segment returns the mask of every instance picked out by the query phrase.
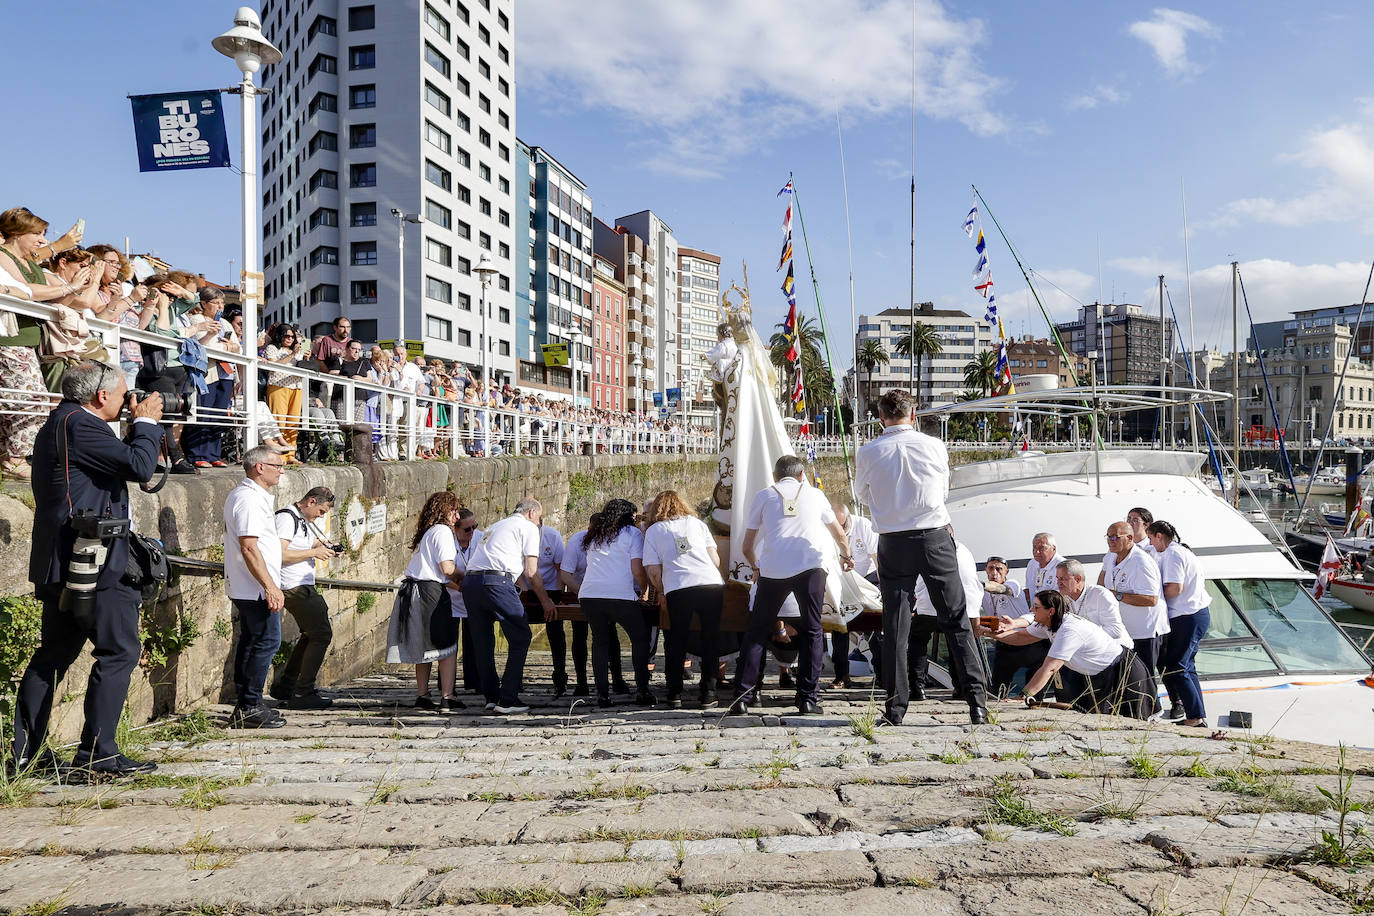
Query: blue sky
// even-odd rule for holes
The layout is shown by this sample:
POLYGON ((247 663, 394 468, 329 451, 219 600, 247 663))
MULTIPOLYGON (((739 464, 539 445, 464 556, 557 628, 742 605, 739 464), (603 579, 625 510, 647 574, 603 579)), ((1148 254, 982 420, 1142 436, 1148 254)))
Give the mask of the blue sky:
MULTIPOLYGON (((998 0, 967 7, 921 0, 751 0, 745 3, 579 0, 574 18, 566 0, 517 0, 517 132, 525 141, 546 147, 589 184, 602 219, 652 207, 673 227, 680 243, 722 254, 724 280, 739 279, 746 259, 761 325, 782 317, 776 262, 783 206, 774 193, 795 172, 838 365, 847 364, 849 266, 835 109, 843 118, 858 311, 904 306, 908 298, 911 55, 916 48, 917 297, 980 315, 983 303, 972 291, 973 248, 958 229, 977 184, 1019 250, 1055 317, 1067 317, 1101 290, 1107 300, 1156 303, 1155 275, 1163 272, 1181 315, 1186 305, 1181 184, 1186 184, 1197 341, 1229 346, 1229 260, 1239 259, 1257 319, 1277 318, 1291 309, 1358 301, 1374 250, 1374 109, 1363 68, 1374 5, 1352 2, 1228 2, 1165 7, 1125 2, 1036 4, 998 0)), ((230 172, 139 175, 124 94, 230 85, 236 73, 207 43, 230 23, 234 4, 142 0, 137 19, 109 4, 27 5, 7 15, 14 32, 34 40, 9 43, 12 92, 0 97, 7 130, 0 137, 0 203, 25 203, 62 229, 84 215, 90 240, 123 240, 222 279, 238 249, 238 178, 230 172)), ((1012 259, 989 223, 991 265, 1009 332, 1045 333, 1012 259)), ((804 311, 816 310, 799 233, 798 279, 804 311)))

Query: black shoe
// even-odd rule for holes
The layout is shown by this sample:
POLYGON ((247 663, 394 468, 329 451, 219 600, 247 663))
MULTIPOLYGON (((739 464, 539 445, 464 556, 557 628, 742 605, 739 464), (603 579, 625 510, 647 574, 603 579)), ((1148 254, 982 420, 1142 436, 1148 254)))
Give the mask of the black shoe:
POLYGON ((626 682, 623 680, 613 681, 612 690, 615 694, 628 695, 631 693, 631 689, 626 682))
POLYGON ((555 674, 553 681, 553 697, 557 700, 568 693, 566 674, 560 675, 555 674))
POLYGON ((1175 722, 1184 720, 1188 718, 1185 710, 1180 707, 1173 706, 1163 713, 1161 717, 1163 721, 1175 722))
POLYGON ((880 718, 882 722, 889 726, 900 726, 902 723, 902 718, 889 711, 885 711, 880 718))
POLYGON ((467 709, 466 704, 456 697, 450 696, 443 699, 442 703, 445 710, 450 711, 458 711, 467 709))
POLYGON ((440 707, 427 695, 416 697, 413 704, 413 708, 418 710, 435 711, 440 707))
POLYGON ((665 707, 671 709, 681 709, 683 704, 679 695, 673 694, 669 694, 665 701, 665 707))
POLYGON ((580 683, 573 689, 573 697, 586 697, 590 696, 590 691, 589 686, 585 683, 580 683))
POLYGON ((271 729, 281 727, 286 724, 285 718, 275 711, 264 705, 260 704, 251 708, 235 707, 229 718, 228 727, 235 729, 271 729))
POLYGON ((27 777, 38 778, 55 778, 60 777, 67 766, 49 750, 45 749, 34 757, 7 760, 5 770, 7 779, 27 777))
POLYGON ((286 682, 278 678, 268 690, 268 695, 274 699, 284 704, 288 702, 294 693, 293 685, 286 682))
POLYGON ((909 698, 912 701, 923 701, 927 699, 926 690, 924 685, 911 687, 909 698))
POLYGON ((598 708, 610 708, 614 706, 614 702, 609 695, 598 696, 597 703, 598 708))
POLYGON ((174 463, 170 469, 170 473, 182 475, 201 475, 201 470, 187 460, 183 459, 174 463))
POLYGON ((750 702, 745 697, 737 697, 730 705, 727 711, 729 715, 738 715, 742 716, 751 715, 750 702))
POLYGON ((989 723, 989 719, 987 709, 982 706, 970 707, 969 714, 971 724, 976 725, 985 725, 989 723))
POLYGON ((647 708, 651 708, 656 706, 656 700, 653 694, 647 690, 636 693, 634 700, 634 705, 647 708))
POLYGON ((718 708, 719 702, 713 689, 708 691, 703 691, 699 694, 698 705, 701 710, 718 708))
POLYGON ((817 716, 825 714, 823 708, 818 702, 802 700, 797 703, 798 714, 802 716, 817 716))
POLYGON ((795 680, 788 669, 782 668, 779 674, 779 687, 785 689, 791 689, 795 688, 795 680))
POLYGON ((72 769, 69 776, 79 779, 83 777, 89 780, 114 779, 151 773, 157 770, 157 764, 150 761, 135 761, 121 754, 117 754, 111 757, 93 761, 83 760, 79 755, 74 759, 72 769))
POLYGON ((330 708, 333 703, 332 699, 322 695, 315 689, 307 693, 294 695, 285 704, 286 708, 294 710, 322 710, 330 708))

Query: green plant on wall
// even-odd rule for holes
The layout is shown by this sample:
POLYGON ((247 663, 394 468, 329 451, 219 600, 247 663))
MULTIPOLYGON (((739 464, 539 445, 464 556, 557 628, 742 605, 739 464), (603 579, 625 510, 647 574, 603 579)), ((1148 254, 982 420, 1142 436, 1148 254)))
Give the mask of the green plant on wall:
POLYGON ((595 478, 592 474, 581 472, 576 472, 569 476, 569 492, 566 509, 570 513, 590 512, 597 488, 595 478))
POLYGON ((356 604, 356 613, 361 614, 365 614, 371 611, 374 607, 378 598, 375 593, 367 592, 359 593, 356 604))
POLYGON ((173 624, 164 627, 156 625, 148 616, 150 608, 146 604, 142 613, 140 635, 143 645, 143 656, 140 663, 147 667, 164 667, 172 657, 189 648, 202 634, 190 611, 181 611, 173 624))
POLYGON ((7 746, 12 728, 14 699, 18 681, 39 641, 41 630, 41 604, 32 596, 10 596, 0 599, 0 724, 0 737, 7 746))

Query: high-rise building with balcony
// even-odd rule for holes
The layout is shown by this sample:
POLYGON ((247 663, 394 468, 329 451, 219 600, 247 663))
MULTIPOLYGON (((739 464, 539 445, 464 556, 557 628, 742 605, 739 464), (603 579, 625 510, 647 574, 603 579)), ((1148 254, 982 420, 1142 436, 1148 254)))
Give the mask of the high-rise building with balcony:
POLYGON ((678 247, 679 286, 678 299, 679 322, 678 356, 683 397, 687 404, 688 423, 710 428, 716 420, 716 409, 711 394, 710 367, 704 356, 717 343, 716 328, 723 318, 719 305, 721 256, 690 248, 678 247))
POLYGON ((593 219, 595 253, 613 268, 614 278, 625 287, 626 303, 624 327, 625 355, 625 410, 644 415, 653 412, 654 377, 659 362, 657 306, 654 282, 656 259, 654 249, 642 238, 624 227, 613 227, 598 219, 593 219))
POLYGON ((594 407, 622 412, 626 409, 625 387, 626 367, 625 326, 628 302, 626 287, 616 276, 616 267, 608 260, 596 254, 593 269, 593 292, 591 396, 594 407))
POLYGON ((645 274, 642 300, 653 314, 657 334, 653 343, 652 365, 645 374, 650 392, 662 392, 679 385, 678 339, 678 244, 669 226, 650 209, 616 219, 616 227, 625 229, 640 239, 652 257, 651 267, 645 274))
POLYGON ((282 63, 263 70, 262 82, 271 92, 264 103, 262 138, 263 242, 267 321, 291 321, 316 334, 340 314, 352 318, 354 336, 367 341, 397 337, 402 271, 398 233, 404 233, 404 337, 422 341, 426 353, 481 366, 481 284, 473 269, 485 253, 497 271, 487 291, 489 363, 495 376, 513 378, 516 358, 515 290, 516 256, 526 273, 527 244, 515 251, 517 200, 529 187, 516 187, 514 0, 390 0, 371 4, 346 0, 264 0, 261 16, 266 37, 284 51, 282 63))

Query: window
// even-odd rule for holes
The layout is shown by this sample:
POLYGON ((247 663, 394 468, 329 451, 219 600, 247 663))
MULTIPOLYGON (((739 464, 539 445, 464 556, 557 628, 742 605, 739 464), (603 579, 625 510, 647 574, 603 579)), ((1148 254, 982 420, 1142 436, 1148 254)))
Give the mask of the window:
POLYGON ((355 227, 375 226, 377 222, 377 207, 375 202, 351 203, 350 210, 350 226, 355 227))
POLYGON ((485 232, 479 232, 479 244, 482 249, 490 251, 492 246, 492 239, 491 235, 485 232))
POLYGON ((457 2, 455 5, 455 14, 467 25, 470 21, 469 11, 466 6, 461 2, 457 2))
POLYGON ((308 229, 313 230, 321 226, 337 226, 337 210, 326 208, 319 208, 311 213, 308 223, 308 229))
POLYGON ((335 57, 321 53, 317 55, 311 62, 308 67, 307 74, 307 79, 313 78, 316 73, 335 73, 337 69, 337 62, 335 57))
POLYGON ((377 182, 376 163, 361 163, 350 166, 350 188, 375 187, 377 182))
POLYGON ((338 252, 337 248, 326 246, 321 246, 312 251, 309 258, 309 265, 313 267, 321 265, 333 265, 338 263, 338 252))
POLYGON ((490 133, 485 128, 479 128, 478 137, 480 143, 487 148, 491 148, 492 140, 490 133))
POLYGON ((452 266, 452 250, 450 246, 433 239, 425 239, 425 259, 446 267, 452 266))
POLYGON ((452 182, 451 177, 451 173, 429 160, 425 160, 425 179, 446 191, 451 190, 452 182))
POLYGON ((492 205, 490 201, 484 198, 479 198, 479 208, 482 215, 488 216, 492 216, 492 205))
POLYGON ((508 49, 503 45, 498 45, 498 55, 502 62, 508 64, 510 61, 510 57, 508 49))
POLYGON ((374 240, 365 242, 355 242, 351 244, 351 253, 350 264, 357 266, 375 265, 377 261, 377 244, 374 240))
POLYGON ((459 54, 465 59, 470 59, 470 50, 468 45, 464 40, 459 37, 455 37, 455 46, 459 54))
POLYGON ((511 191, 511 186, 509 180, 504 177, 498 177, 498 187, 502 194, 508 196, 511 191))
POLYGON ((339 289, 337 285, 331 284, 318 284, 310 289, 310 304, 314 305, 325 302, 337 303, 339 299, 339 289))
POLYGON ((504 356, 510 356, 510 345, 508 341, 503 340, 499 342, 499 355, 504 356))
POLYGON ((466 168, 470 166, 470 155, 466 150, 459 146, 456 150, 455 155, 460 165, 466 168))
POLYGON ((325 131, 320 131, 313 135, 308 145, 308 154, 312 155, 321 150, 333 151, 337 150, 337 134, 325 131))
POLYGON ((480 179, 489 182, 491 181, 491 168, 484 163, 479 163, 478 170, 480 179))
POLYGON ((511 255, 511 251, 510 247, 507 243, 503 242, 498 244, 498 256, 504 259, 509 259, 511 255))
POLYGON ((426 316, 426 336, 435 339, 447 341, 452 341, 452 323, 448 320, 433 316, 426 316))
POLYGON ((460 293, 458 294, 457 307, 466 311, 472 311, 471 297, 466 293, 460 293))
POLYGON ((425 213, 426 219, 442 228, 447 229, 451 228, 452 220, 452 215, 451 210, 430 200, 426 200, 426 206, 425 213))
POLYGON ((433 277, 426 276, 425 281, 425 297, 446 304, 450 304, 452 300, 452 288, 451 284, 433 277))
POLYGON ((499 145, 499 156, 501 160, 509 163, 511 159, 510 147, 503 143, 499 145))
POLYGON ((459 345, 471 347, 471 332, 460 328, 459 333, 459 345))
POLYGON ((511 311, 507 308, 501 307, 498 311, 498 319, 500 323, 509 324, 511 320, 511 311))
POLYGON ((373 69, 376 65, 375 45, 350 46, 349 53, 349 70, 373 69))
POLYGON ((333 112, 337 111, 337 97, 331 93, 321 92, 315 95, 311 100, 308 106, 307 117, 313 116, 321 111, 329 112, 333 112))
POLYGON ((510 130, 510 119, 506 112, 503 110, 498 113, 498 121, 501 127, 506 130, 510 130))
POLYGON ((350 301, 354 304, 369 304, 377 302, 377 280, 362 280, 350 282, 350 301))
POLYGON ((485 43, 489 45, 491 44, 491 35, 489 30, 483 25, 482 26, 479 22, 478 29, 479 38, 485 43))
POLYGON ((450 36, 450 26, 448 21, 439 13, 426 3, 424 10, 424 16, 425 22, 447 42, 450 36))
POLYGON ((470 96, 470 85, 467 79, 460 74, 455 76, 455 84, 460 92, 465 96, 470 96))
POLYGON ((497 81, 499 90, 504 96, 509 97, 510 93, 510 89, 508 81, 502 77, 498 77, 497 81))
POLYGON ((454 122, 464 131, 470 133, 470 122, 468 117, 461 112, 455 112, 454 117, 454 122))
POLYGON ((348 12, 349 30, 354 31, 369 30, 375 28, 375 7, 371 5, 350 8, 348 12))
POLYGON ((426 42, 424 46, 424 58, 427 63, 438 71, 446 78, 450 77, 451 71, 450 60, 442 54, 430 43, 426 42))
POLYGON ((426 120, 425 125, 425 137, 427 142, 436 147, 446 154, 451 153, 451 138, 449 134, 430 121, 426 120))
POLYGON ((466 221, 458 220, 456 227, 457 234, 464 239, 471 239, 471 226, 466 221))
POLYGON ((456 267, 459 273, 466 275, 471 275, 471 261, 467 258, 460 255, 457 259, 457 263, 456 267))
POLYGON ((332 36, 337 34, 336 21, 328 16, 320 15, 315 18, 308 30, 307 37, 307 41, 313 40, 316 35, 321 34, 332 36))
POLYGON ((350 87, 350 109, 376 108, 376 89, 374 84, 350 87))
POLYGON ((351 149, 376 147, 376 127, 375 123, 351 125, 349 134, 351 149))
POLYGON ((498 278, 498 288, 503 291, 510 291, 511 285, 509 277, 503 275, 498 278))
MULTIPOLYGON (((491 71, 490 66, 486 61, 486 60, 479 57, 478 67, 480 75, 485 79, 490 80, 491 76, 491 71)), ((489 113, 489 107, 487 110, 489 113)))
POLYGON ((337 188, 337 172, 322 169, 315 172, 310 178, 308 188, 311 193, 321 188, 326 188, 333 189, 337 188))
POLYGON ((428 104, 446 116, 450 115, 451 109, 451 102, 448 96, 427 81, 425 84, 425 99, 428 104))
POLYGON ((503 30, 509 32, 509 20, 505 13, 498 11, 497 16, 499 24, 503 30))
POLYGON ((508 226, 511 224, 511 220, 509 212, 503 209, 499 211, 498 222, 503 226, 508 226))
POLYGON ((462 203, 470 203, 471 197, 470 190, 465 185, 459 184, 457 187, 457 196, 462 203))

